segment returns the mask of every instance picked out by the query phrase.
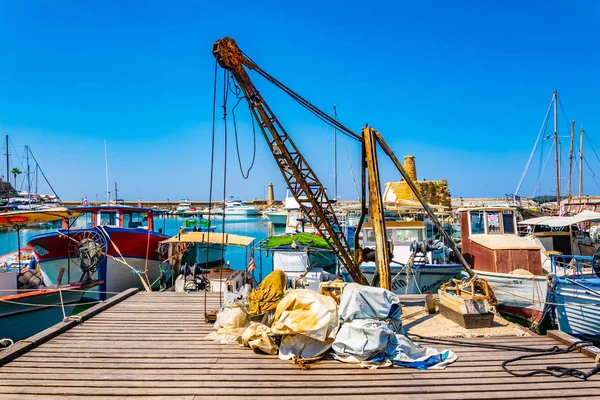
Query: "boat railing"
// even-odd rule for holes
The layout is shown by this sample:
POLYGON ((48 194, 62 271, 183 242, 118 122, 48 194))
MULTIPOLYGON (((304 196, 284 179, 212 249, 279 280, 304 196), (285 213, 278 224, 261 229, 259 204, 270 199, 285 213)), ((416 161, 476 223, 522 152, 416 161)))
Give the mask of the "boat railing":
POLYGON ((554 275, 571 276, 578 276, 586 274, 586 272, 591 270, 593 257, 589 256, 554 254, 550 254, 551 264, 551 270, 554 275))

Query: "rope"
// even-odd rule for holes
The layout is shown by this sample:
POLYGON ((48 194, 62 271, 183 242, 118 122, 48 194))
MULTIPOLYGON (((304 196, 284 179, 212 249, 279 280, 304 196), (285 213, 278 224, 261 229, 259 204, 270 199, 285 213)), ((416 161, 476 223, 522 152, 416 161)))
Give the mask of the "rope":
POLYGON ((517 377, 529 377, 537 375, 549 375, 558 378, 568 376, 587 381, 592 376, 600 372, 600 363, 597 364, 596 367, 587 372, 580 371, 574 368, 567 368, 553 365, 545 367, 547 369, 538 369, 523 373, 519 373, 508 369, 507 365, 514 362, 526 359, 548 355, 566 354, 580 349, 584 347, 593 346, 595 345, 593 343, 586 341, 578 341, 569 346, 567 349, 560 349, 557 345, 545 352, 540 352, 537 354, 531 354, 519 356, 509 360, 504 361, 502 364, 502 369, 506 372, 517 377))
POLYGON ((508 369, 507 365, 520 360, 551 355, 565 354, 576 351, 585 347, 595 347, 593 343, 588 341, 579 341, 575 342, 565 349, 562 349, 558 346, 553 346, 549 348, 532 348, 526 347, 495 344, 464 342, 464 341, 448 339, 441 339, 423 336, 415 334, 410 335, 419 339, 419 340, 427 343, 448 345, 446 344, 452 344, 457 346, 482 348, 511 351, 516 351, 534 353, 523 355, 504 361, 501 366, 504 371, 516 377, 528 377, 538 375, 549 375, 557 378, 569 376, 583 380, 587 380, 592 376, 600 373, 600 357, 596 358, 596 367, 587 372, 585 372, 572 368, 568 368, 557 366, 547 366, 546 369, 538 369, 523 373, 514 372, 508 369))
MULTIPOLYGON (((146 290, 150 292, 152 288, 148 288, 146 283, 139 272, 128 264, 123 257, 118 248, 110 238, 107 233, 102 226, 98 226, 99 230, 100 228, 108 238, 108 239, 117 251, 122 259, 121 260, 103 251, 102 252, 105 256, 109 257, 113 260, 121 263, 127 266, 132 271, 137 274, 140 279, 146 290)), ((80 243, 81 242, 74 238, 59 231, 55 231, 60 235, 58 236, 63 236, 70 240, 80 243)), ((110 292, 105 292, 108 293, 110 292)))
MULTIPOLYGON (((33 303, 21 302, 12 300, 8 300, 0 298, 0 302, 11 304, 27 306, 34 306, 38 307, 41 305, 38 303, 33 303)), ((83 302, 78 302, 75 304, 80 305, 91 305, 105 302, 101 300, 97 300, 99 301, 83 302)), ((54 304, 50 305, 44 305, 44 307, 61 307, 61 305, 57 304, 54 304)))
POLYGON ((547 123, 549 114, 554 100, 554 95, 548 108, 546 115, 544 119, 533 148, 531 152, 522 175, 515 191, 514 196, 517 196, 520 189, 526 176, 532 160, 535 153, 541 137, 543 132, 545 131, 545 127, 547 123))
POLYGON ((256 140, 255 119, 249 107, 249 109, 252 126, 253 136, 253 154, 251 163, 248 169, 245 174, 244 172, 241 159, 239 144, 235 111, 241 100, 246 97, 238 95, 242 92, 240 88, 236 83, 232 76, 229 82, 231 83, 232 81, 236 89, 234 93, 238 99, 235 105, 232 109, 232 114, 234 130, 237 156, 240 172, 242 176, 245 180, 249 178, 250 171, 251 171, 255 163, 256 157, 256 140))
POLYGON ((67 317, 65 311, 63 298, 62 293, 62 291, 60 287, 58 290, 59 291, 59 295, 60 299, 61 307, 63 315, 63 322, 65 322, 67 321, 67 317))
POLYGON ((12 339, 8 338, 3 338, 1 339, 0 340, 0 349, 4 350, 5 349, 11 347, 13 344, 14 346, 14 341, 12 339))
MULTIPOLYGON (((214 170, 215 141, 216 110, 217 88, 218 64, 215 59, 214 77, 213 82, 213 96, 212 119, 211 151, 210 175, 209 188, 209 201, 208 205, 209 221, 209 229, 212 215, 212 198, 213 192, 214 170)), ((204 307, 205 321, 208 321, 207 306, 207 292, 208 291, 204 290, 204 307)), ((208 265, 209 259, 209 251, 207 248, 206 253, 206 265, 208 265)))
MULTIPOLYGON (((147 245, 145 263, 144 270, 144 274, 147 282, 149 282, 148 271, 149 252, 150 244, 151 231, 149 230, 148 229, 147 241, 147 245)), ((152 285, 149 286, 152 287, 152 285)))

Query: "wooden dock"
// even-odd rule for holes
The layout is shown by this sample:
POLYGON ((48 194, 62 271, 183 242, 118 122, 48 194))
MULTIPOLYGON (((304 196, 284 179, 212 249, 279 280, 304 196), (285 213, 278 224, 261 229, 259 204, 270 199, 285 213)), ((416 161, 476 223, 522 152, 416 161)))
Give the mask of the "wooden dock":
MULTIPOLYGON (((136 293, 129 291, 85 312, 82 322, 62 323, 0 353, 0 399, 152 398, 207 399, 285 398, 384 399, 475 399, 600 398, 600 375, 593 376, 589 381, 541 376, 526 378, 513 377, 500 369, 503 361, 525 353, 469 347, 447 346, 458 354, 459 360, 444 370, 423 371, 398 367, 366 370, 328 358, 305 370, 271 355, 256 354, 249 349, 233 345, 223 345, 204 339, 213 327, 204 322, 204 295, 177 293, 136 293)), ((512 369, 523 371, 557 365, 588 371, 595 366, 593 359, 581 353, 572 353, 517 363, 512 369)), ((534 336, 484 339, 460 339, 476 343, 495 343, 540 348, 560 344, 555 338, 534 336)), ((208 294, 206 301, 208 310, 219 309, 218 294, 208 294)))

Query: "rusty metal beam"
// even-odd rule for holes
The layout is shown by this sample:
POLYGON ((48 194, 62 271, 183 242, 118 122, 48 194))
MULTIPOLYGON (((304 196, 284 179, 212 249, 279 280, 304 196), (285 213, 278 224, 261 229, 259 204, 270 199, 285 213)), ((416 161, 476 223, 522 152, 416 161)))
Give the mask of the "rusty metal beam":
POLYGON ((376 265, 379 276, 379 287, 392 291, 392 285, 390 271, 390 257, 384 215, 384 209, 383 200, 381 194, 380 180, 377 156, 377 139, 372 128, 367 126, 363 129, 362 134, 365 146, 366 164, 368 172, 369 204, 369 217, 372 224, 376 242, 376 247, 375 251, 376 259, 376 265))
POLYGON ((244 56, 233 39, 225 37, 215 42, 213 46, 213 54, 221 67, 229 71, 235 79, 242 90, 253 116, 257 122, 264 137, 291 192, 298 203, 303 214, 307 217, 316 230, 326 238, 329 245, 339 258, 341 263, 346 267, 354 282, 365 285, 369 284, 352 255, 350 247, 338 221, 331 203, 322 184, 281 124, 277 119, 251 81, 245 68, 253 69, 257 68, 256 64, 244 56))
POLYGON ((450 236, 445 230, 435 214, 429 206, 428 202, 420 192, 408 174, 403 167, 401 163, 385 140, 379 132, 375 130, 374 134, 382 149, 390 158, 412 191, 427 213, 431 220, 438 230, 444 237, 446 242, 453 251, 471 278, 475 277, 475 274, 450 236))

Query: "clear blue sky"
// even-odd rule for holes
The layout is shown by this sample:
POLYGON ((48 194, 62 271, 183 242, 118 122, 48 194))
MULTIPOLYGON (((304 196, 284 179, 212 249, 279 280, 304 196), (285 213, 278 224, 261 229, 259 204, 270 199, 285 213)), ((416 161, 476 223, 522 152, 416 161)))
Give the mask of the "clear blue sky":
MULTIPOLYGON (((600 143, 599 3, 592 1, 566 3, 561 1, 475 1, 353 2, 169 1, 0 1, 0 135, 9 134, 18 153, 28 143, 56 190, 65 199, 105 197, 103 140, 107 141, 111 187, 117 180, 125 199, 207 199, 208 191, 213 74, 215 62, 211 52, 213 42, 224 35, 234 37, 242 49, 266 70, 327 112, 336 104, 340 121, 358 132, 366 122, 381 131, 398 155, 416 155, 419 178, 448 179, 453 196, 499 196, 514 192, 554 90, 559 90, 566 113, 600 143)), ((330 191, 333 185, 332 131, 257 75, 253 81, 330 191)), ((247 182, 240 177, 233 139, 230 135, 228 194, 249 199, 263 197, 266 183, 274 182, 277 198, 284 196, 284 183, 261 135, 257 139, 257 162, 247 182)), ((358 175, 358 145, 350 140, 339 139, 339 193, 345 199, 356 199, 345 148, 358 175)), ((252 137, 246 105, 240 105, 238 115, 242 163, 247 166, 252 156, 252 137)), ((223 126, 217 128, 216 198, 222 196, 223 126)), ((530 195, 536 185, 540 155, 536 155, 521 194, 530 195)), ((552 192, 554 175, 550 161, 538 192, 552 192)), ((600 194, 600 189, 585 166, 585 194, 600 194)), ((381 157, 383 181, 400 179, 390 164, 381 157)), ((594 153, 585 153, 594 170, 600 163, 594 153)), ((566 134, 566 123, 561 119, 561 133, 566 134)))

